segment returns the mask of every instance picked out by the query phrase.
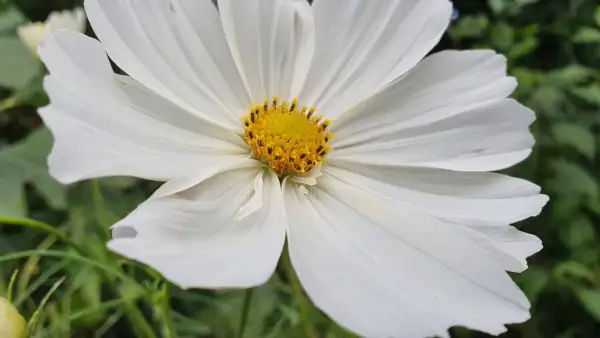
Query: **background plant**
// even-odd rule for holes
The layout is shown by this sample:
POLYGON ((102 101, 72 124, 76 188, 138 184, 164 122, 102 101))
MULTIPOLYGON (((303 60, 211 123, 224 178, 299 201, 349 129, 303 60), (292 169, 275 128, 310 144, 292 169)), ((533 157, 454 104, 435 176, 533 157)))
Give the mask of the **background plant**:
MULTIPOLYGON (((30 323, 29 336, 42 338, 87 337, 248 337, 352 337, 311 306, 288 271, 280 269, 268 284, 251 292, 243 291, 214 292, 198 291, 185 292, 167 284, 152 270, 122 259, 106 250, 105 243, 109 237, 109 226, 129 212, 156 188, 157 184, 128 178, 100 179, 63 187, 48 175, 45 158, 51 146, 51 135, 41 124, 35 109, 48 101, 40 85, 45 70, 19 41, 14 31, 25 21, 43 21, 51 11, 73 7, 82 3, 75 0, 0 0, 0 296, 5 296, 11 288, 13 302, 30 323)), ((507 55, 510 71, 520 81, 515 97, 537 112, 538 120, 533 129, 538 143, 528 161, 510 170, 511 174, 539 183, 552 200, 540 217, 519 224, 520 229, 542 237, 545 249, 530 260, 530 267, 525 273, 513 276, 532 301, 532 319, 524 324, 512 326, 504 337, 597 337, 600 327, 600 175, 597 162, 600 124, 600 7, 595 0, 455 0, 461 14, 440 44, 439 49, 492 48, 507 55)), ((479 337, 483 334, 457 328, 452 334, 457 337, 479 337)))

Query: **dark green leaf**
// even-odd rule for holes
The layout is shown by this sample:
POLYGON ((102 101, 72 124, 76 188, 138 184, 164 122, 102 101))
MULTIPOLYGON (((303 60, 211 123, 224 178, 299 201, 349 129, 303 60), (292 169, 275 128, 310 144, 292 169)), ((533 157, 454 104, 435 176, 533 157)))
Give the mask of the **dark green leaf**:
POLYGON ((594 159, 596 150, 596 141, 594 135, 587 127, 573 123, 556 123, 552 129, 552 133, 557 142, 563 145, 569 146, 576 150, 581 154, 592 160, 594 159))
POLYGON ((583 27, 578 30, 572 40, 576 43, 585 44, 596 43, 600 43, 600 29, 598 29, 590 27, 583 27))
POLYGON ((17 37, 10 37, 0 36, 0 87, 6 87, 12 89, 18 89, 26 87, 41 69, 40 63, 32 54, 21 42, 17 37))
POLYGON ((577 297, 588 313, 600 323, 600 289, 585 289, 581 288, 576 291, 577 297))

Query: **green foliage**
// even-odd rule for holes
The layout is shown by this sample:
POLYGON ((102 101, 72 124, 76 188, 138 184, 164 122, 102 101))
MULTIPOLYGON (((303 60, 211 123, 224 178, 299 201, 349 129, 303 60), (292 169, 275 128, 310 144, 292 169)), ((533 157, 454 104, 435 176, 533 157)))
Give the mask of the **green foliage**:
MULTIPOLYGON (((245 291, 183 291, 165 284, 154 271, 116 256, 106 249, 110 226, 130 212, 156 188, 156 184, 125 178, 101 179, 63 187, 47 174, 46 158, 51 146, 51 135, 41 124, 35 110, 47 102, 41 86, 44 68, 16 38, 16 27, 28 20, 43 20, 50 11, 80 5, 77 0, 0 0, 0 297, 12 293, 13 302, 30 323, 30 336, 41 338, 84 337, 172 337, 172 328, 182 338, 202 337, 231 338, 238 333, 246 299, 245 291)), ((506 55, 510 74, 518 79, 519 85, 515 97, 536 112, 538 120, 532 127, 537 143, 532 156, 509 173, 536 182, 552 199, 542 215, 517 225, 523 230, 538 235, 544 241, 544 250, 530 259, 530 269, 513 277, 532 302, 532 319, 524 324, 513 325, 503 337, 561 338, 596 337, 600 331, 600 177, 598 161, 600 121, 600 8, 596 0, 455 0, 461 15, 451 26, 440 47, 444 49, 492 48, 506 55)), ((309 337, 312 329, 325 338, 353 337, 316 310, 293 286, 294 278, 282 268, 269 283, 252 292, 244 338, 309 337)), ((484 335, 456 328, 454 337, 480 337, 484 335)))
POLYGON ((23 141, 4 148, 0 150, 0 186, 2 186, 2 194, 0 198, 0 215, 7 216, 26 216, 26 200, 23 196, 25 183, 32 183, 38 191, 46 200, 50 207, 57 209, 66 208, 66 196, 64 187, 50 177, 46 163, 46 159, 52 143, 52 139, 48 130, 43 128, 33 132, 23 141))

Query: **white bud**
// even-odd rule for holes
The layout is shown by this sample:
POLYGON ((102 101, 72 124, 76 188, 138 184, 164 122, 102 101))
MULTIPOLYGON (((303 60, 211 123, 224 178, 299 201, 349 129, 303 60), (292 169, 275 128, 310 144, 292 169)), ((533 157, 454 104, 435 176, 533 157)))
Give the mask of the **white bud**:
POLYGON ((62 29, 71 30, 83 33, 86 27, 86 16, 84 11, 82 8, 78 8, 72 11, 64 10, 66 11, 55 12, 51 13, 46 22, 42 23, 41 22, 31 23, 19 27, 18 32, 19 38, 36 56, 38 47, 48 35, 62 29))
POLYGON ((0 298, 0 337, 5 338, 22 338, 25 336, 26 324, 25 320, 14 306, 4 298, 0 298))

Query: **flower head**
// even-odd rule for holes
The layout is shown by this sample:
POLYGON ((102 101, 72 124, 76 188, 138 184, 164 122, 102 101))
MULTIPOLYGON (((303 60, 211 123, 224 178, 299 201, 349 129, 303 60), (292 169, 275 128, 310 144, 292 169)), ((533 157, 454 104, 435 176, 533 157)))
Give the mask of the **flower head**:
POLYGON ((23 338, 25 333, 26 325, 25 319, 21 316, 17 309, 8 301, 0 296, 0 337, 7 338, 23 338))
POLYGON ((67 10, 58 12, 53 12, 44 23, 41 22, 29 23, 18 28, 18 33, 19 37, 24 44, 37 56, 37 49, 39 45, 47 35, 48 35, 62 29, 71 30, 78 32, 84 32, 86 24, 86 18, 84 10, 82 8, 78 8, 71 11, 67 10))
POLYGON ((316 305, 341 325, 366 337, 405 337, 448 336, 447 328, 458 325, 495 334, 505 331, 504 324, 526 321, 530 304, 505 271, 520 272, 527 267, 526 258, 542 248, 538 238, 519 231, 510 224, 538 214, 548 200, 533 183, 491 172, 512 166, 529 156, 534 142, 528 126, 536 119, 531 111, 509 97, 517 82, 506 74, 506 59, 491 51, 446 51, 427 56, 445 32, 453 11, 448 0, 315 0, 311 6, 305 0, 218 0, 218 8, 209 0, 159 0, 137 1, 85 0, 85 8, 99 41, 71 32, 59 32, 45 41, 40 53, 51 74, 44 83, 52 103, 39 112, 56 139, 49 161, 52 175, 66 183, 95 177, 125 175, 166 182, 154 195, 114 227, 110 249, 155 268, 167 278, 185 288, 251 287, 266 282, 274 270, 287 238, 292 263, 304 288, 316 305), (107 54, 128 76, 113 74, 107 54))

